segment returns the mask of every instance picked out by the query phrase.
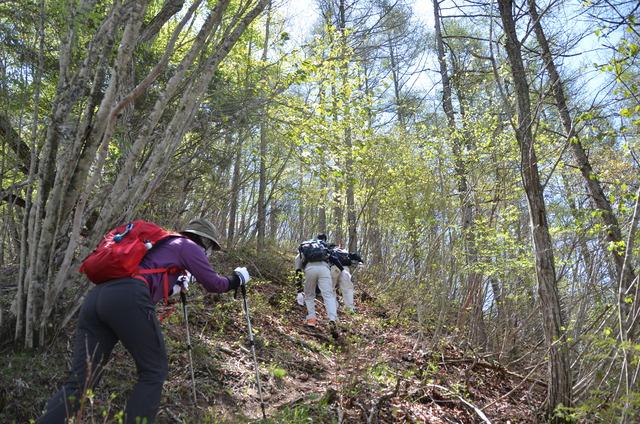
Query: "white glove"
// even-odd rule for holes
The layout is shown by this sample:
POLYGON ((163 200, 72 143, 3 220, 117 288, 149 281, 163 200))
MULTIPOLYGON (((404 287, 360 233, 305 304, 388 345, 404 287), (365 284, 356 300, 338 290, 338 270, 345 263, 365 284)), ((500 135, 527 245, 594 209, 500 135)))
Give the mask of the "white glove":
POLYGON ((172 296, 179 294, 183 289, 186 293, 188 291, 189 283, 191 279, 191 274, 187 271, 184 272, 186 273, 178 277, 178 283, 173 285, 171 296, 172 296))
POLYGON ((237 267, 234 271, 239 278, 240 280, 240 285, 246 285, 251 278, 246 267, 237 267))
POLYGON ((301 292, 299 292, 296 297, 296 301, 298 305, 303 306, 304 306, 305 302, 304 301, 305 298, 303 293, 301 292))
POLYGON ((192 274, 188 271, 184 271, 183 275, 179 276, 178 280, 186 292, 188 290, 190 281, 193 279, 192 274))

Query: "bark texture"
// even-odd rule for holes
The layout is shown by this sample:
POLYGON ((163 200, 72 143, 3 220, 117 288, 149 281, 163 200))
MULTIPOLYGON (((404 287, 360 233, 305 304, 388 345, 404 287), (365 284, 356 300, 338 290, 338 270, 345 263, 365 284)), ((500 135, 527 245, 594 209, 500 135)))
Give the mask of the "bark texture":
POLYGON ((548 405, 547 414, 550 421, 562 421, 553 415, 556 408, 560 406, 571 406, 571 379, 569 369, 569 356, 565 343, 563 328, 563 321, 557 287, 553 248, 546 213, 544 195, 538 169, 532 129, 533 124, 528 83, 521 53, 521 45, 518 38, 513 13, 513 2, 509 0, 499 0, 498 5, 505 35, 506 48, 517 101, 517 121, 515 131, 521 154, 521 173, 529 210, 531 234, 535 258, 536 274, 546 343, 549 351, 548 378, 548 405))
POLYGON ((136 77, 134 64, 138 53, 172 17, 182 10, 185 1, 167 0, 159 13, 144 27, 147 1, 114 2, 110 10, 102 12, 95 1, 85 0, 70 10, 67 34, 63 36, 59 54, 59 79, 41 149, 30 161, 21 155, 22 165, 35 164, 33 205, 28 205, 22 244, 25 254, 21 256, 19 286, 13 308, 16 318, 15 338, 29 348, 43 344, 50 327, 50 318, 64 290, 76 281, 78 263, 110 227, 136 216, 142 206, 166 179, 172 168, 172 157, 192 124, 194 116, 220 64, 253 20, 263 11, 269 0, 251 0, 229 13, 230 0, 220 0, 209 8, 202 0, 189 2, 189 9, 182 13, 155 64, 136 77), (200 25, 194 38, 174 66, 168 69, 168 64, 185 29, 200 25), (78 46, 78 34, 102 13, 103 17, 87 46, 78 46), (115 162, 110 147, 117 145, 121 155, 115 162), (138 102, 152 87, 151 102, 138 102), (208 13, 203 21, 199 16, 206 6, 208 13))

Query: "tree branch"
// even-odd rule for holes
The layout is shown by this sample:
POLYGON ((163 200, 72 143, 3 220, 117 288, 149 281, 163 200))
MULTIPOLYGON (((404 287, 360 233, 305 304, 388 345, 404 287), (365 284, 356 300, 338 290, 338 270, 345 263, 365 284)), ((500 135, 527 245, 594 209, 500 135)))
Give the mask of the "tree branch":
POLYGON ((18 165, 21 171, 27 176, 29 172, 30 160, 31 155, 29 146, 22 140, 11 124, 8 117, 4 114, 0 114, 0 137, 4 138, 7 143, 16 154, 19 161, 18 165))
POLYGON ((6 202, 13 205, 22 207, 23 209, 26 205, 26 201, 22 198, 14 194, 9 192, 4 189, 0 189, 0 201, 6 202))
POLYGON ((153 39, 158 33, 164 24, 172 17, 181 10, 184 4, 184 0, 166 0, 162 8, 141 31, 141 32, 138 38, 138 44, 146 43, 153 39))

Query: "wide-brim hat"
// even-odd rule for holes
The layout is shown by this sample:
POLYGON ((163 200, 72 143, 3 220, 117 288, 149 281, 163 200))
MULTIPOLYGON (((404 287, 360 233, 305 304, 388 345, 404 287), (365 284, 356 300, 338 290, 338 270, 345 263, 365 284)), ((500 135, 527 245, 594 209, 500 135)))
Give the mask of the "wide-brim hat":
POLYGON ((213 250, 222 250, 220 243, 218 241, 219 238, 217 229, 211 222, 204 218, 200 218, 191 221, 182 232, 195 234, 205 238, 213 242, 213 250))

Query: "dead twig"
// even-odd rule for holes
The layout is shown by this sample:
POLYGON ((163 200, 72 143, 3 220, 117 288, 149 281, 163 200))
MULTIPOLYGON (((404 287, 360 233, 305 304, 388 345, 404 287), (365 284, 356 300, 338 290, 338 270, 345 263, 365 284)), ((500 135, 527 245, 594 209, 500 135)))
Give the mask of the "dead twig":
POLYGON ((484 423, 491 424, 491 422, 482 410, 459 395, 455 393, 446 387, 434 384, 428 384, 425 386, 430 387, 437 388, 446 392, 450 395, 457 397, 460 401, 476 413, 482 420, 484 423))
MULTIPOLYGON (((509 370, 502 366, 498 364, 494 364, 489 362, 477 360, 475 357, 474 359, 468 358, 460 358, 458 359, 447 359, 439 363, 443 365, 459 363, 472 363, 471 367, 467 368, 467 371, 471 369, 475 366, 481 366, 485 368, 493 369, 517 378, 521 380, 526 380, 545 388, 548 386, 546 382, 531 377, 532 371, 526 376, 521 375, 515 372, 509 370)), ((533 370, 537 369, 540 364, 534 366, 533 370)))
POLYGON ((524 383, 535 370, 541 365, 547 361, 543 361, 543 362, 538 363, 529 373, 526 377, 519 377, 523 380, 511 390, 502 396, 497 399, 494 400, 481 408, 484 410, 487 409, 487 408, 510 395, 520 387, 524 384, 524 383))

